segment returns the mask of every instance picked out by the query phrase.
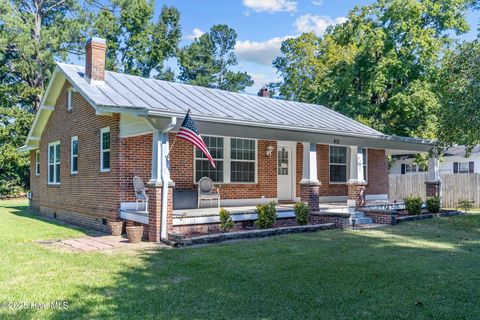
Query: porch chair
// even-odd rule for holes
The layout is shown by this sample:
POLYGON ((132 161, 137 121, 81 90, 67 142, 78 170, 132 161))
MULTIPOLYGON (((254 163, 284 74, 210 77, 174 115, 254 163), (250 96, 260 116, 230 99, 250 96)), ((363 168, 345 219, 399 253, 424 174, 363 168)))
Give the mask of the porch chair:
POLYGON ((146 193, 146 188, 142 179, 137 176, 136 175, 133 179, 133 183, 135 192, 136 204, 136 211, 138 211, 138 206, 139 202, 143 202, 144 204, 144 211, 147 211, 148 205, 148 197, 146 193))
POLYGON ((201 202, 203 200, 210 200, 212 207, 212 204, 213 200, 217 200, 218 208, 219 210, 220 208, 220 195, 219 188, 215 188, 214 185, 213 181, 208 177, 203 177, 199 180, 198 185, 198 201, 197 208, 200 208, 201 202))

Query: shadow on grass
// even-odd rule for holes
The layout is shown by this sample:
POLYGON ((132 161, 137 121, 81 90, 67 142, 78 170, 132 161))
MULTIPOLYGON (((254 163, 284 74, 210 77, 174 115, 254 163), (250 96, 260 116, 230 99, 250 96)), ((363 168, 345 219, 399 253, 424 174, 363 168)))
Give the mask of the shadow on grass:
MULTIPOLYGON (((254 318, 275 319, 298 318, 347 319, 424 319, 479 318, 480 312, 477 284, 480 277, 480 249, 478 233, 470 232, 467 240, 459 242, 456 235, 447 236, 450 230, 438 230, 429 226, 428 222, 421 222, 403 226, 368 231, 332 230, 309 234, 300 234, 191 248, 142 252, 139 257, 142 262, 140 266, 126 269, 115 275, 115 283, 110 286, 97 286, 93 283, 79 287, 69 299, 69 309, 54 311, 49 318, 56 319, 199 319, 254 318), (422 247, 421 243, 433 243, 438 233, 443 237, 436 246, 428 245, 422 247)), ((26 319, 37 317, 40 311, 22 310, 16 315, 26 319)))
POLYGON ((59 220, 39 214, 33 210, 29 209, 27 205, 17 205, 13 206, 4 206, 2 207, 8 209, 10 213, 19 217, 24 218, 31 219, 52 225, 57 226, 65 227, 74 230, 79 231, 89 236, 102 236, 106 235, 105 233, 100 231, 83 227, 69 223, 65 221, 59 220))

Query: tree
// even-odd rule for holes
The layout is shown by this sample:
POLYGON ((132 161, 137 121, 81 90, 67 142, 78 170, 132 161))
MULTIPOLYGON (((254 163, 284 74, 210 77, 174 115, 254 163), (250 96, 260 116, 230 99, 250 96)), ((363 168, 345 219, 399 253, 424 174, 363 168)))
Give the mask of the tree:
POLYGON ((450 51, 445 57, 441 74, 438 83, 438 90, 442 104, 439 129, 437 134, 440 140, 449 145, 455 144, 466 145, 468 154, 474 146, 480 143, 480 39, 472 42, 466 42, 450 51))
POLYGON ((180 15, 179 11, 174 7, 163 6, 158 21, 154 23, 154 2, 143 0, 112 0, 112 6, 105 5, 100 9, 94 24, 93 33, 108 40, 106 68, 110 70, 149 77, 155 75, 162 79, 173 79, 173 74, 171 70, 164 70, 164 62, 169 58, 175 56, 181 36, 180 15))
POLYGON ((471 2, 467 0, 408 0, 380 0, 374 4, 357 8, 351 11, 345 23, 329 29, 323 39, 310 34, 286 41, 282 46, 284 57, 276 58, 274 65, 285 80, 281 88, 281 94, 290 99, 323 104, 388 134, 434 138, 436 133, 435 126, 438 122, 437 114, 440 107, 440 101, 433 85, 438 74, 438 64, 444 50, 452 41, 450 33, 463 33, 469 29, 464 15, 471 2))
POLYGON ((237 64, 237 60, 234 50, 237 36, 236 31, 226 25, 214 25, 209 31, 193 41, 193 43, 181 49, 178 56, 179 60, 181 73, 179 78, 186 83, 232 91, 240 91, 254 84, 250 76, 245 72, 235 72, 228 69, 237 64))
POLYGON ((79 48, 84 44, 85 16, 82 10, 75 0, 12 0, 0 2, 0 64, 3 69, 0 86, 2 91, 9 86, 20 92, 22 96, 16 103, 21 103, 23 107, 35 112, 39 107, 44 88, 55 66, 55 59, 65 60, 69 53, 79 53, 79 48))

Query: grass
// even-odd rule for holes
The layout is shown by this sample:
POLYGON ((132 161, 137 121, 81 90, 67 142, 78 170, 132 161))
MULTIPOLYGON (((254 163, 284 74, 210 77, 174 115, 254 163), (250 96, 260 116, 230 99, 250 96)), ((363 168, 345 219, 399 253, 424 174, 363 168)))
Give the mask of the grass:
POLYGON ((297 318, 350 319, 480 319, 479 289, 480 269, 480 213, 463 216, 408 223, 394 227, 374 230, 332 230, 309 234, 288 235, 264 239, 181 249, 164 249, 152 252, 120 253, 95 252, 83 253, 71 253, 52 250, 41 246, 33 241, 82 236, 82 230, 64 227, 30 214, 22 201, 0 201, 0 302, 5 301, 46 303, 54 301, 68 301, 68 308, 55 310, 49 309, 0 309, 0 319, 91 319, 95 318, 118 319, 199 319, 253 318, 274 319, 297 318))

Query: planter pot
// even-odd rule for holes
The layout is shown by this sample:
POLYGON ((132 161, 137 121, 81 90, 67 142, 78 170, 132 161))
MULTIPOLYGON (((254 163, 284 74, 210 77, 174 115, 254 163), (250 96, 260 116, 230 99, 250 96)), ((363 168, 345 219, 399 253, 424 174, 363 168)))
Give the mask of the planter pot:
POLYGON ((121 236, 123 227, 123 222, 121 221, 109 221, 108 223, 108 227, 112 236, 121 236))
POLYGON ((133 226, 129 227, 126 227, 127 237, 130 243, 137 243, 141 242, 143 234, 143 226, 133 226))

